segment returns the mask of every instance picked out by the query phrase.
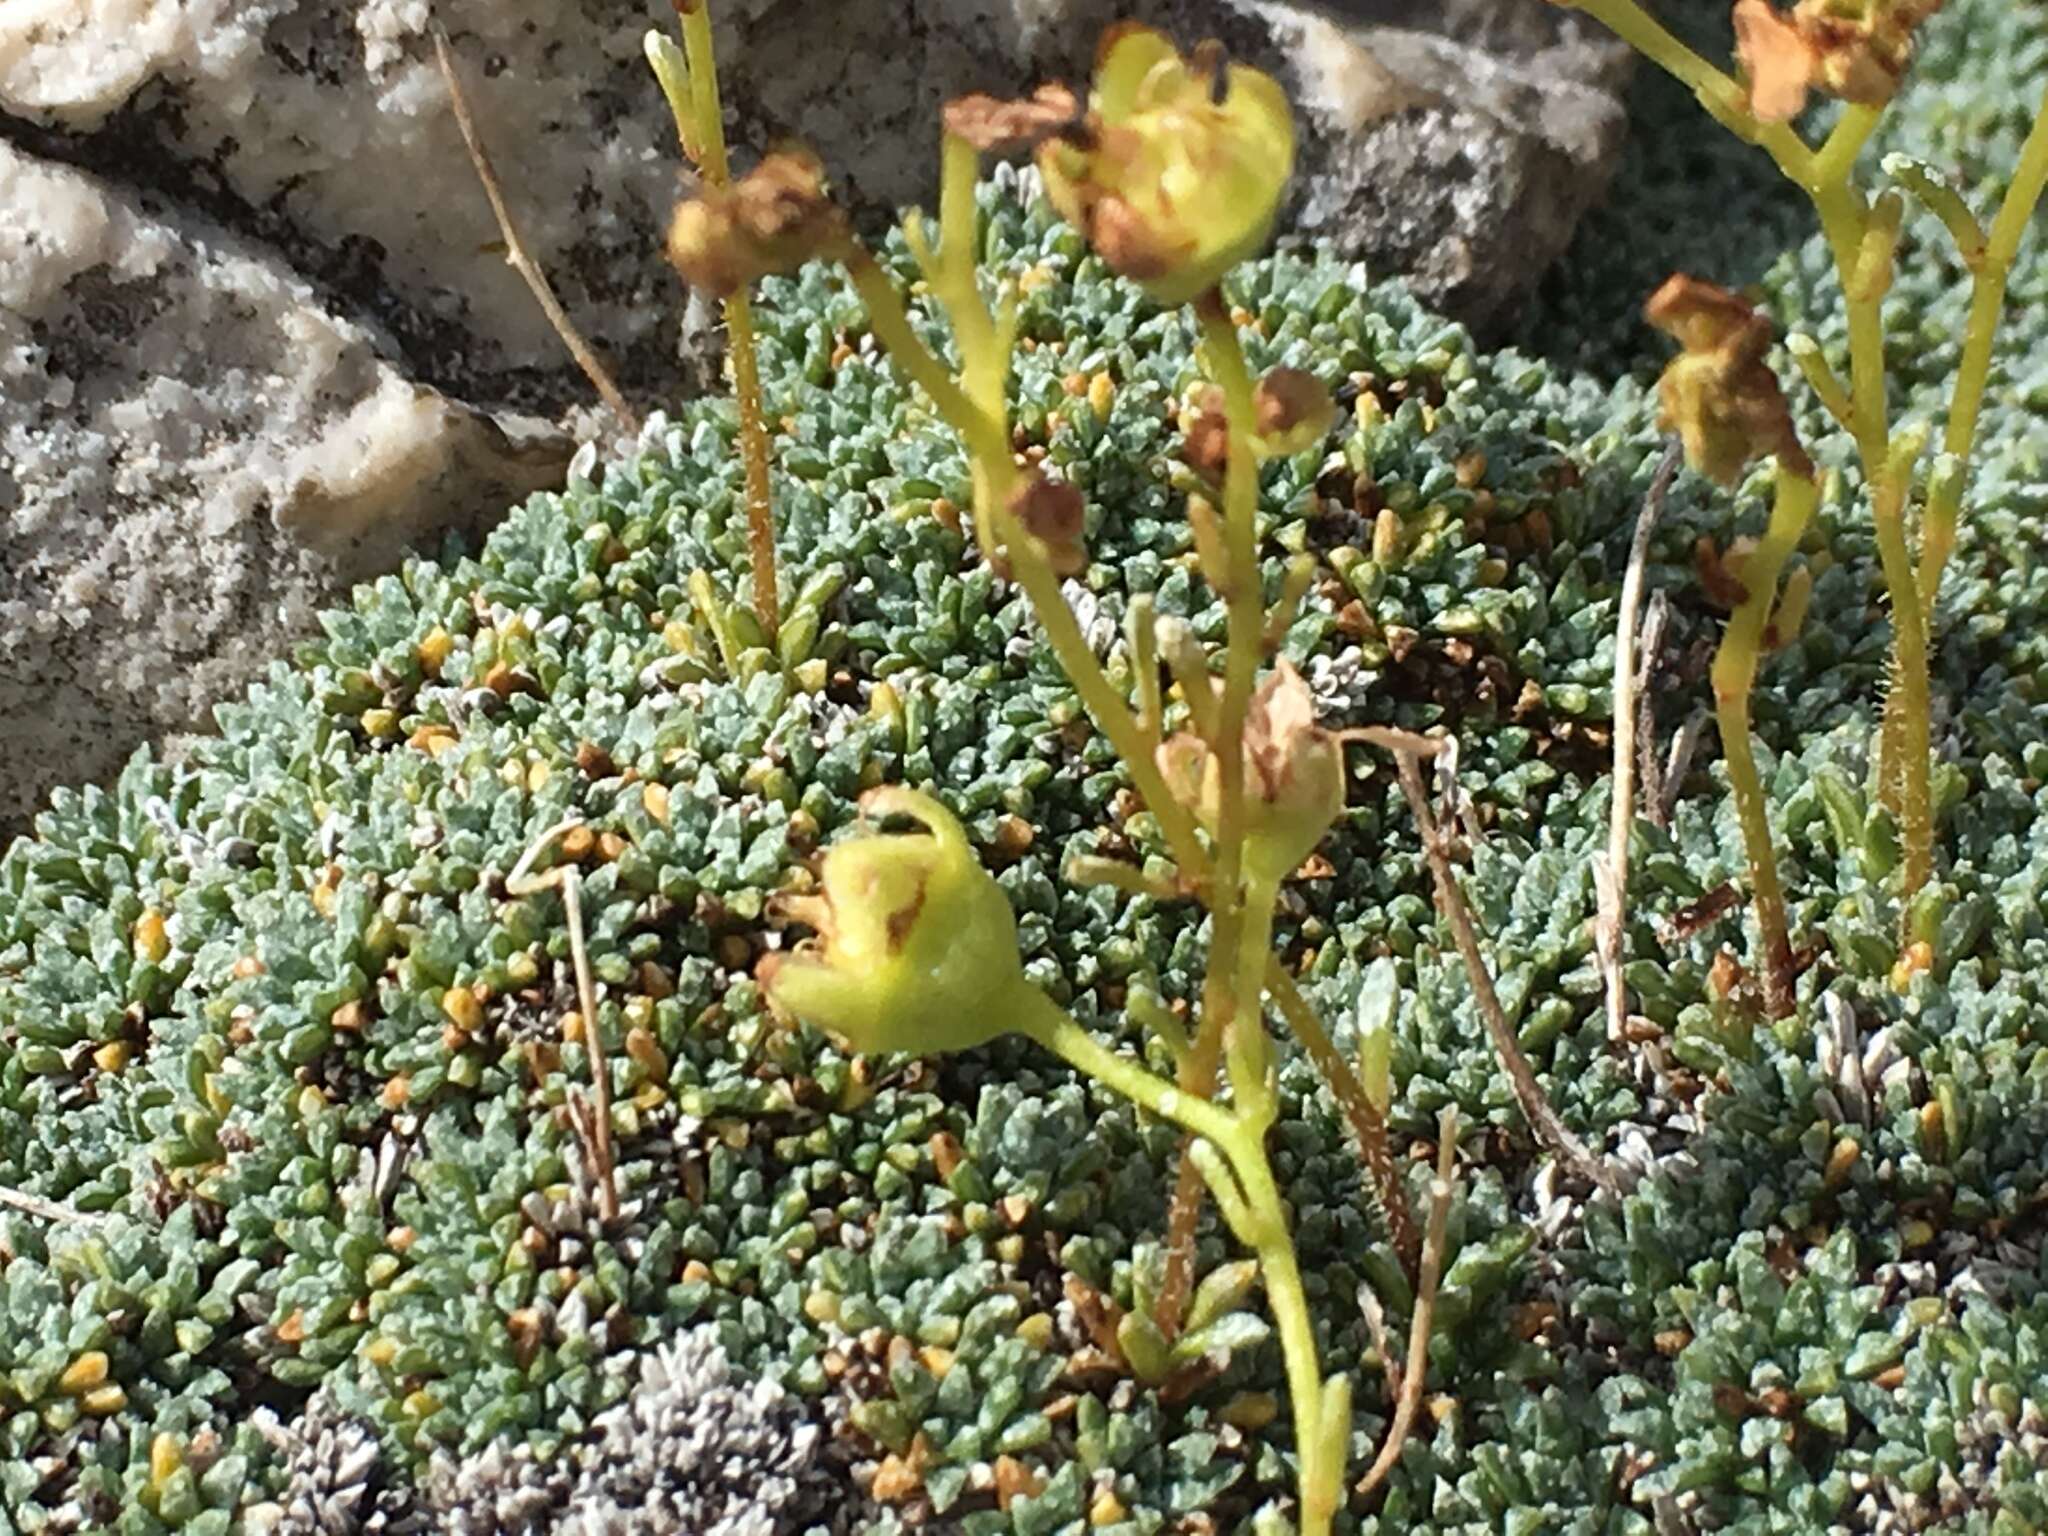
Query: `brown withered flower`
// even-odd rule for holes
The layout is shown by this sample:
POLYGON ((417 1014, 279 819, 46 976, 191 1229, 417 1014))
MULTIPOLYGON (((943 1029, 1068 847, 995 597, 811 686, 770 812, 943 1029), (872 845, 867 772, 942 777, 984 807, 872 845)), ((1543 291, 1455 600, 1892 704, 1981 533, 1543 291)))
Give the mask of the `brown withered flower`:
POLYGON ((1687 460, 1695 469, 1722 484, 1731 486, 1749 461, 1775 453, 1794 472, 1810 477, 1814 467, 1800 442, 1782 390, 1766 359, 1773 335, 1769 319, 1744 297, 1711 283, 1678 273, 1666 281, 1649 300, 1644 312, 1650 323, 1674 338, 1682 348, 1660 377, 1661 425, 1680 433, 1687 460))
POLYGON ((1073 91, 1062 83, 1041 84, 1028 99, 1004 100, 977 92, 946 103, 942 114, 945 133, 971 144, 979 152, 994 152, 1034 146, 1046 138, 1076 124, 1081 118, 1081 106, 1073 91))
POLYGON ((1068 481, 1057 480, 1034 470, 1021 480, 1009 496, 1007 508, 1024 532, 1040 542, 1056 575, 1074 576, 1086 568, 1088 561, 1084 539, 1085 501, 1079 489, 1068 481))
POLYGON ((1297 453, 1323 440, 1336 420, 1336 408, 1329 392, 1313 374, 1299 368, 1277 367, 1265 373, 1255 390, 1255 427, 1261 450, 1272 456, 1297 453))
POLYGON ((1911 58, 1917 27, 1942 8, 1944 0, 1801 0, 1789 12, 1780 12, 1767 0, 1737 0, 1734 10, 1737 55, 1748 80, 1751 112, 1764 122, 1782 122, 1799 115, 1813 89, 1853 103, 1875 106, 1891 99, 1911 58))
POLYGON ((675 210, 667 241, 667 256, 690 285, 722 298, 744 290, 762 275, 791 271, 813 257, 834 254, 846 240, 845 217, 825 192, 821 162, 806 149, 785 149, 770 153, 748 174, 727 187, 708 187, 675 210))

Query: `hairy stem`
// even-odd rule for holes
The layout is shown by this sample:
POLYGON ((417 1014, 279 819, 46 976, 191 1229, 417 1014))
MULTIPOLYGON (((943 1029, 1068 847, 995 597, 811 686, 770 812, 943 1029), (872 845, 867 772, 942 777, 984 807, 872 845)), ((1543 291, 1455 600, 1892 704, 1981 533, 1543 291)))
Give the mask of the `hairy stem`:
MULTIPOLYGON (((770 646, 781 627, 770 474, 771 450, 766 427, 750 296, 740 291, 723 300, 744 475, 744 495, 756 617, 770 646)), ((674 0, 683 33, 687 72, 687 96, 678 96, 679 83, 657 63, 656 72, 670 103, 684 152, 694 162, 707 186, 726 187, 731 179, 707 0, 674 0)))
MULTIPOLYGON (((1877 273, 1866 271, 1870 221, 1859 193, 1844 179, 1812 188, 1843 290, 1848 322, 1854 436, 1871 497, 1874 530, 1894 623, 1896 722, 1884 747, 1896 749, 1881 770, 1881 778, 1895 783, 1903 849, 1902 894, 1908 901, 1932 877, 1933 855, 1928 611, 1921 594, 1904 524, 1909 475, 1893 463, 1885 371, 1882 304, 1890 273, 1888 258, 1877 273)), ((1866 127, 1875 116, 1869 108, 1850 108, 1837 135, 1855 123, 1866 127)))

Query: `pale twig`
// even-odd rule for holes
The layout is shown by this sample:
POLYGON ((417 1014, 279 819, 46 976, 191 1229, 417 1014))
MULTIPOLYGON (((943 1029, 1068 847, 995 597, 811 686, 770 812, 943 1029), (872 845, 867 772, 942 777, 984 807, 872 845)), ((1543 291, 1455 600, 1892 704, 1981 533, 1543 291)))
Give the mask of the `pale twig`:
POLYGON ((1370 1494, 1390 1472, 1398 1460, 1420 1405, 1427 1373, 1428 1347, 1445 1249, 1455 1161, 1457 1118, 1455 1106, 1445 1108, 1440 1119, 1437 1170, 1431 1186, 1431 1201, 1414 1312, 1412 1318, 1406 1359, 1401 1367, 1401 1387, 1394 1414, 1378 1456, 1354 1488, 1359 1497, 1370 1494))
POLYGON ((485 192, 506 248, 506 261, 522 278, 571 356, 626 431, 637 436, 641 423, 603 364, 571 322, 538 264, 532 259, 512 219, 496 175, 460 83, 446 31, 437 21, 432 30, 438 63, 449 92, 452 109, 475 170, 485 192))
POLYGON ((1609 844, 1604 857, 1596 855, 1593 867, 1598 901, 1594 940, 1606 983, 1609 1040, 1621 1040, 1627 1021, 1627 996, 1623 976, 1623 946, 1626 912, 1629 844, 1635 818, 1637 626, 1650 544, 1668 489, 1683 455, 1679 444, 1673 443, 1660 462, 1640 508, 1620 594, 1613 675, 1613 770, 1609 844))
POLYGON ((580 902, 580 877, 575 863, 564 864, 537 876, 530 873, 531 863, 558 838, 582 823, 571 817, 544 832, 525 852, 505 880, 507 893, 520 898, 548 888, 559 888, 562 892, 583 1027, 583 1039, 590 1058, 594 1105, 585 1136, 588 1154, 597 1179, 600 1218, 607 1223, 617 1220, 619 1209, 611 1134, 611 1101, 609 1067, 596 1008, 594 984, 588 963, 580 902))
POLYGON ((27 1214, 51 1221, 78 1223, 89 1225, 98 1224, 106 1218, 100 1213, 82 1211, 66 1203, 50 1200, 5 1186, 0 1186, 0 1205, 10 1206, 27 1214))
POLYGON ((1435 739, 1388 727, 1366 727, 1339 733, 1393 753, 1402 786, 1418 825, 1423 851, 1433 876, 1440 909, 1452 930, 1485 1026, 1535 1137, 1574 1173, 1610 1190, 1619 1188, 1615 1174, 1589 1152, 1556 1114, 1534 1073, 1501 1004, 1479 946, 1474 925, 1451 864, 1442 831, 1431 811, 1419 763, 1439 751, 1435 739))

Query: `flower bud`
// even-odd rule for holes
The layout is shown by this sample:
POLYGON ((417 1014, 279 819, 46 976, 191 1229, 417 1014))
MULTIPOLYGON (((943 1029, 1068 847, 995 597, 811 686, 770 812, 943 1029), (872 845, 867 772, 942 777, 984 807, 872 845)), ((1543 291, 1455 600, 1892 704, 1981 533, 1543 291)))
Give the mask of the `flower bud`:
POLYGON ((770 153, 747 175, 729 186, 705 188, 698 197, 680 205, 674 214, 667 242, 667 255, 690 285, 722 298, 743 291, 762 275, 791 271, 814 257, 835 253, 847 238, 843 216, 825 193, 820 162, 806 150, 794 149, 770 153))
POLYGON ((1084 539, 1085 501, 1079 489, 1068 481, 1053 479, 1034 469, 1021 479, 1008 498, 1007 509, 1024 532, 1040 542, 1055 573, 1065 577, 1077 574, 1088 565, 1084 539))
POLYGON ((863 813, 902 816, 921 823, 930 836, 865 833, 828 849, 821 863, 818 895, 783 899, 782 910, 819 930, 818 944, 764 957, 756 973, 774 1006, 819 1025, 857 1051, 926 1053, 966 1049, 985 1043, 1010 1029, 1016 989, 1025 987, 1013 914, 1006 895, 982 867, 958 821, 935 798, 898 786, 884 786, 863 797, 863 813))
MULTIPOLYGON (((1347 786, 1340 738, 1315 724, 1312 693, 1297 671, 1283 659, 1257 688, 1248 704, 1242 743, 1245 760, 1245 869, 1252 878, 1277 884, 1308 859, 1343 809, 1347 786)), ((1160 745, 1155 759, 1170 791, 1214 834, 1220 822, 1221 782, 1219 765, 1211 748, 1197 737, 1181 732, 1160 745)))
POLYGON ((1260 381, 1255 392, 1256 430, 1260 452, 1269 456, 1287 456, 1317 445, 1329 432, 1336 419, 1336 409, 1329 392, 1314 375, 1302 369, 1281 367, 1270 370, 1260 381))
POLYGON ((1161 304, 1182 304, 1213 287, 1230 267, 1252 255, 1267 239, 1294 163, 1294 130, 1288 102, 1277 83, 1259 71, 1222 62, 1221 49, 1210 44, 1185 61, 1166 37, 1148 28, 1125 23, 1105 33, 1088 114, 1080 125, 1040 145, 1038 160, 1051 201, 1114 270, 1139 282, 1161 304))
POLYGON ((1679 432, 1690 465, 1723 485, 1733 484, 1744 466, 1756 458, 1776 453, 1787 468, 1810 477, 1813 466, 1801 444, 1780 386, 1765 359, 1772 337, 1769 320, 1742 296, 1680 273, 1667 280, 1645 306, 1646 319, 1678 341, 1682 349, 1660 378, 1661 425, 1679 432))

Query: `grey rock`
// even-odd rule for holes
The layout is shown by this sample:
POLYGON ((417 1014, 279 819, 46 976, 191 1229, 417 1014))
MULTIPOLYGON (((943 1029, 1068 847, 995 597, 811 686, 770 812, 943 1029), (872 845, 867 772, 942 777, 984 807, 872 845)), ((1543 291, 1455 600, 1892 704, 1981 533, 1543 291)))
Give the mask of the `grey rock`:
MULTIPOLYGON (((1624 51, 1584 17, 1538 0, 988 0, 729 0, 715 9, 730 136, 745 147, 801 138, 822 152, 844 197, 872 215, 933 195, 938 107, 965 90, 1016 91, 1045 76, 1085 79, 1101 26, 1120 15, 1150 20, 1189 42, 1210 33, 1289 82, 1306 110, 1296 224, 1385 272, 1412 272, 1428 299, 1483 327, 1502 321, 1602 187, 1620 135, 1624 51)), ((156 24, 172 0, 135 0, 143 16, 110 48, 100 29, 45 22, 37 46, 0 46, 0 107, 63 128, 89 145, 118 122, 139 158, 217 187, 247 225, 283 235, 302 269, 391 328, 416 375, 466 399, 562 401, 585 391, 529 297, 495 251, 496 229, 462 150, 431 49, 427 0, 252 0, 205 28, 156 24)), ((528 240, 579 325, 608 351, 641 402, 654 403, 692 378, 684 343, 707 335, 660 256, 661 232, 681 181, 669 119, 640 54, 647 27, 673 24, 666 5, 598 0, 445 0, 433 9, 453 38, 473 105, 528 240)), ((51 13, 97 11, 88 0, 38 0, 51 13)))
POLYGON ((9 748, 0 775, 0 833, 19 826, 50 784, 106 777, 138 742, 204 727, 212 705, 250 680, 350 584, 390 567, 409 545, 498 510, 508 498, 559 477, 571 443, 544 422, 501 423, 407 379, 375 333, 334 314, 304 278, 276 258, 176 209, 0 144, 0 730, 9 748))

